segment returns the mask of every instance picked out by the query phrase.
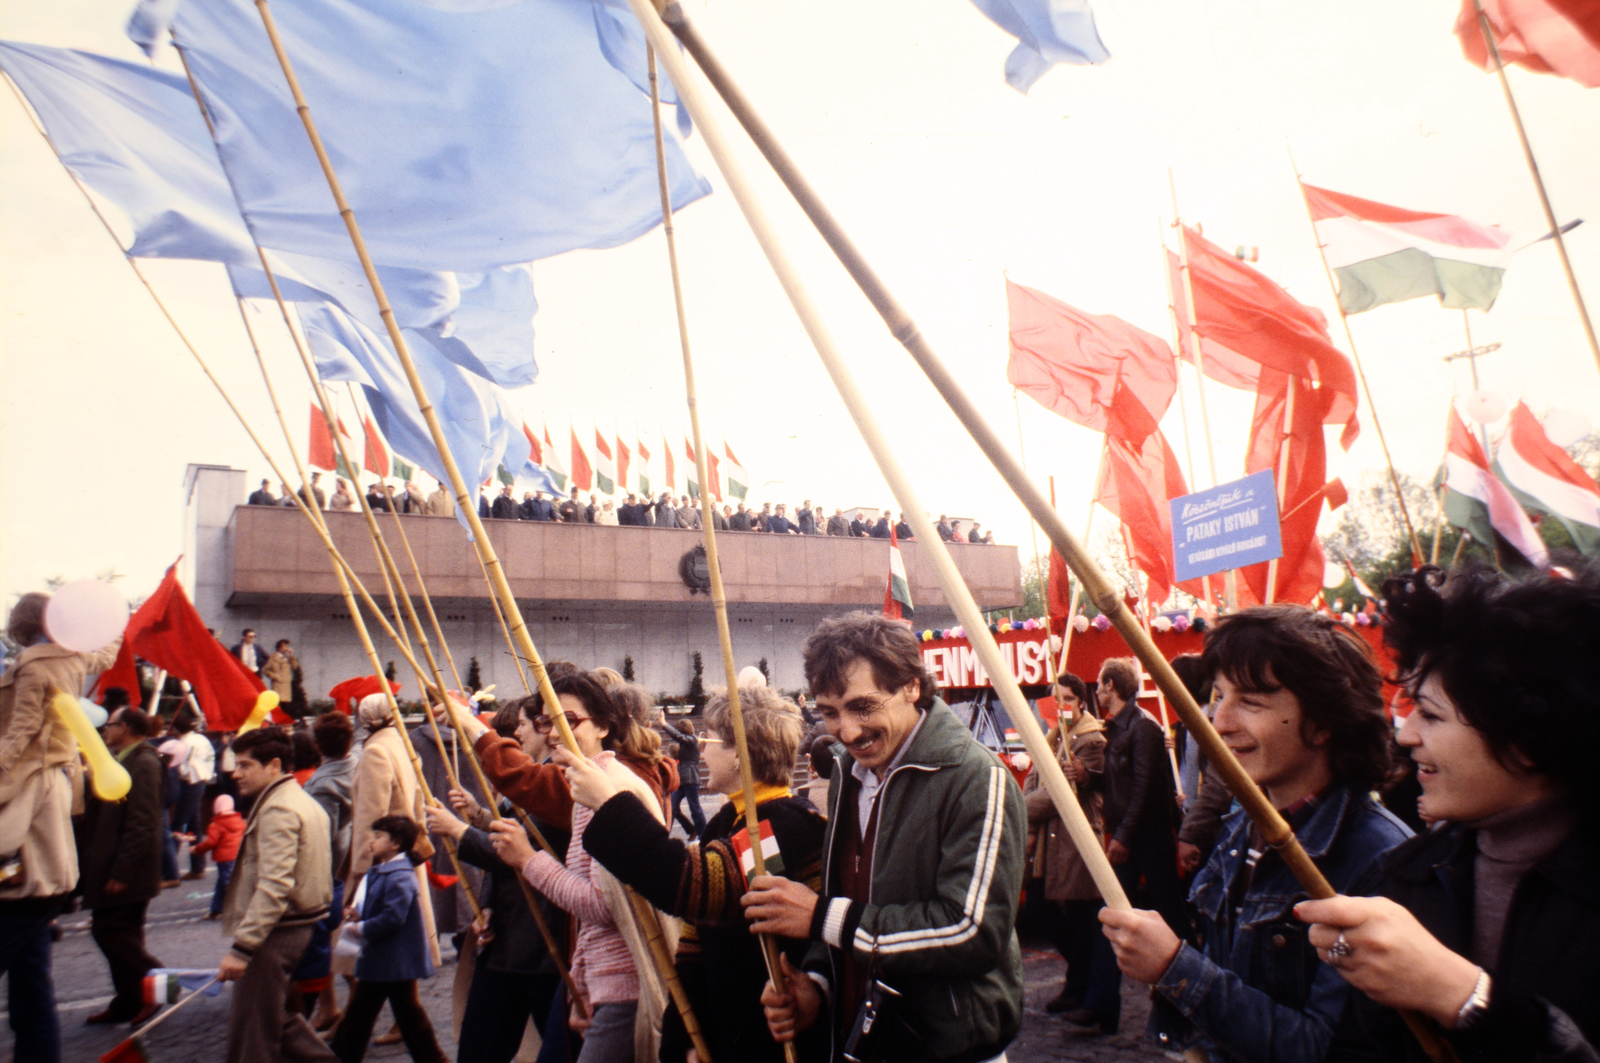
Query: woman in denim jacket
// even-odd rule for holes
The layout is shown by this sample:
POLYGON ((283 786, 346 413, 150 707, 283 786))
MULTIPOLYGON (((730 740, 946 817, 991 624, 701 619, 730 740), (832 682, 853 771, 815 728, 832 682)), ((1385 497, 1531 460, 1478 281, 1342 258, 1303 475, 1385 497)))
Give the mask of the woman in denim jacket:
MULTIPOLYGON (((1380 676, 1364 643, 1334 620, 1298 606, 1278 605, 1249 609, 1221 621, 1208 636, 1202 663, 1215 682, 1215 727, 1251 777, 1287 819, 1308 855, 1337 890, 1348 890, 1385 852, 1409 837, 1409 830, 1369 795, 1385 776, 1389 761, 1389 725, 1383 710, 1380 676)), ((1336 972, 1321 962, 1293 908, 1308 895, 1241 810, 1225 818, 1222 837, 1189 892, 1196 935, 1184 944, 1154 912, 1103 910, 1101 916, 1123 972, 1154 987, 1150 1032, 1168 1050, 1203 1044, 1212 1061, 1315 1063, 1323 1059, 1351 989, 1336 972)))

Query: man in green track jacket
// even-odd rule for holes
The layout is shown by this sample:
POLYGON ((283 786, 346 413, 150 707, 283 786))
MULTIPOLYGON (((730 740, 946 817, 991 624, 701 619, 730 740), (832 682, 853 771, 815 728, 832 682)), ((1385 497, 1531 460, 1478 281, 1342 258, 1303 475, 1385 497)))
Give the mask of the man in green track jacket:
POLYGON ((870 1033, 855 1040, 850 1055, 861 1060, 978 1063, 999 1058, 1019 1029, 1023 1006, 1022 965, 1014 927, 1024 868, 1025 811, 1021 793, 1010 774, 937 697, 913 632, 883 615, 859 612, 822 622, 803 648, 807 680, 829 732, 838 741, 830 778, 822 896, 783 878, 756 876, 744 900, 754 931, 813 941, 801 973, 784 963, 786 987, 768 986, 762 999, 773 1036, 784 1042, 819 1021, 830 1022, 835 1059, 842 1057, 866 1009, 874 1011, 870 1033))

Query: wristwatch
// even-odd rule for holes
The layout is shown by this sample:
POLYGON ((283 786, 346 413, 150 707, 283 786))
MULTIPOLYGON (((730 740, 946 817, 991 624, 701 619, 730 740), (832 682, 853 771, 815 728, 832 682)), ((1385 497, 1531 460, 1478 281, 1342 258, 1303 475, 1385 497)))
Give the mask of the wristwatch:
POLYGON ((1476 982, 1470 995, 1457 1013, 1454 1028, 1458 1030, 1470 1030, 1480 1022, 1488 1010, 1491 988, 1491 978, 1485 970, 1479 968, 1476 982))

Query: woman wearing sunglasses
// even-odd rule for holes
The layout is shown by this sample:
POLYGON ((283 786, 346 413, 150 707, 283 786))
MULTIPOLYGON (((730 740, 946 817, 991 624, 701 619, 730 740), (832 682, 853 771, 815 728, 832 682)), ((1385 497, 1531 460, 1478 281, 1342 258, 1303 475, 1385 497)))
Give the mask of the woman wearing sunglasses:
POLYGON ((1422 791, 1420 813, 1433 827, 1385 856, 1372 895, 1303 902, 1297 908, 1321 957, 1366 995, 1352 997, 1328 1056, 1330 1060, 1423 1060, 1423 1053, 1394 1008, 1418 1012, 1435 1022, 1462 1060, 1594 1061, 1600 1041, 1600 795, 1593 764, 1600 737, 1600 568, 1573 577, 1539 576, 1516 582, 1488 570, 1444 574, 1432 567, 1387 582, 1385 636, 1416 705, 1397 735, 1413 759, 1422 791))

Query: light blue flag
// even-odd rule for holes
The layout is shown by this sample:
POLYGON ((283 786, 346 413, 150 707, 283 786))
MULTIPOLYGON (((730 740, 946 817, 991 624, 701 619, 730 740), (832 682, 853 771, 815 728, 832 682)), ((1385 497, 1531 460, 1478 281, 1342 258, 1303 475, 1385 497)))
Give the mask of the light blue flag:
MULTIPOLYGON (((133 229, 131 256, 216 260, 226 264, 237 295, 268 300, 274 297, 186 78, 89 53, 0 41, 0 67, 13 77, 40 117, 66 164, 79 178, 123 212, 133 229)), ((379 265, 380 278, 401 326, 425 330, 456 364, 508 387, 524 386, 535 379, 533 320, 537 307, 528 264, 462 274, 379 265)), ((269 250, 268 258, 285 299, 295 302, 331 301, 380 334, 384 330, 374 297, 351 253, 338 260, 269 250)))
MULTIPOLYGON (((296 311, 321 375, 325 380, 354 382, 362 387, 382 433, 395 451, 411 459, 442 482, 449 479, 406 376, 387 340, 332 303, 296 303, 296 311)), ((528 473, 529 445, 505 391, 482 377, 462 369, 445 356, 424 332, 408 328, 403 334, 429 399, 438 415, 449 449, 464 477, 472 484, 483 483, 500 463, 537 482, 542 490, 555 491, 555 485, 545 476, 528 473)))
MULTIPOLYGON (((426 270, 479 271, 583 248, 611 247, 630 241, 659 224, 661 216, 650 103, 602 53, 592 0, 276 0, 274 17, 328 151, 375 261, 426 270)), ((245 213, 263 246, 336 259, 348 254, 349 242, 255 7, 249 0, 181 0, 172 26, 214 119, 224 164, 232 175, 245 213)), ((667 160, 672 203, 679 208, 710 192, 710 186, 691 167, 675 137, 668 137, 667 160)))
POLYGON ((1092 65, 1106 61, 1111 56, 1100 39, 1088 0, 972 0, 979 10, 1008 33, 1019 38, 1019 44, 1007 58, 1005 73, 1007 83, 1020 92, 1027 93, 1036 81, 1057 64, 1092 65))
POLYGON ((123 211, 135 231, 129 254, 138 257, 186 258, 242 263, 254 262, 257 257, 201 116, 184 78, 150 68, 79 51, 0 41, 0 65, 25 94, 69 170, 123 211))

